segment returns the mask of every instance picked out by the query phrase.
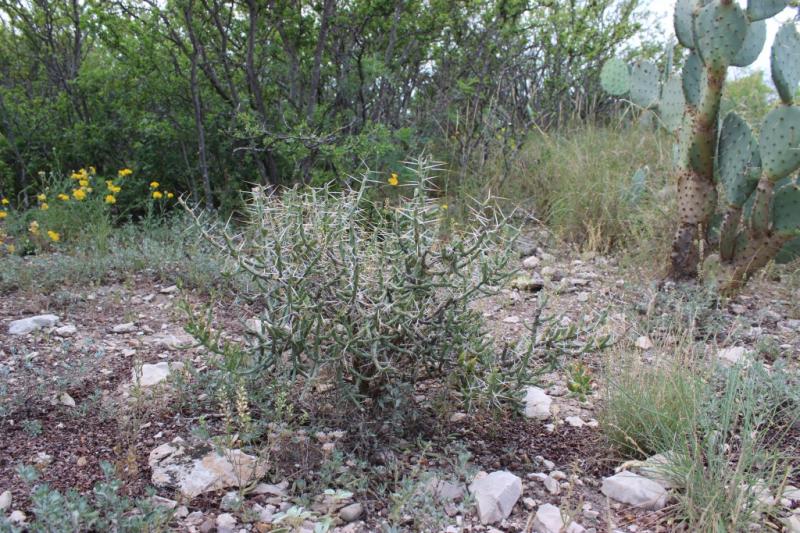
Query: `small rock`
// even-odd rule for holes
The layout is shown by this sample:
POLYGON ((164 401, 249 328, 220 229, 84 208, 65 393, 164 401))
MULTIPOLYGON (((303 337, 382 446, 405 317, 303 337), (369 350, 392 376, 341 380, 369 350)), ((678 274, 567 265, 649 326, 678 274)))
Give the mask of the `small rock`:
POLYGON ((82 467, 86 466, 88 462, 86 458, 86 457, 81 456, 76 460, 76 464, 78 467, 82 467))
POLYGON ((736 365, 744 358, 747 352, 744 347, 732 347, 718 351, 717 356, 723 365, 729 367, 736 365))
POLYGON ((216 527, 215 521, 209 517, 199 525, 198 530, 201 533, 210 533, 214 531, 216 527))
POLYGON ((800 533, 800 515, 794 514, 781 520, 785 526, 786 529, 786 533, 800 533))
POLYGON ((546 476, 543 481, 545 488, 552 494, 557 496, 560 492, 560 485, 557 480, 550 476, 546 476))
POLYGON ((183 363, 179 362, 160 362, 155 364, 144 364, 138 372, 136 368, 133 369, 133 382, 140 386, 146 387, 155 385, 167 379, 173 370, 179 370, 183 368, 183 363))
POLYGON ((14 510, 8 517, 9 522, 14 524, 21 525, 26 522, 26 516, 23 511, 18 510, 14 510))
POLYGON ((540 505, 536 513, 533 524, 534 531, 541 533, 560 533, 564 526, 561 514, 560 509, 552 504, 546 503, 547 504, 540 505))
POLYGON ((54 326, 60 319, 58 316, 50 314, 45 314, 12 321, 9 325, 8 330, 8 334, 13 335, 24 335, 42 328, 54 326))
POLYGON ((232 514, 228 513, 223 513, 218 515, 215 522, 217 529, 217 533, 234 533, 237 522, 236 518, 232 514))
POLYGON ((649 337, 645 336, 641 336, 636 339, 635 344, 636 347, 643 350, 648 350, 652 349, 654 345, 652 341, 649 337))
POLYGON ((251 493, 259 495, 265 494, 278 497, 284 497, 288 495, 287 491, 288 485, 288 481, 282 481, 281 483, 277 484, 258 483, 251 493))
POLYGON ((157 495, 153 495, 150 500, 154 505, 167 508, 169 509, 173 509, 177 507, 178 502, 174 500, 163 497, 157 495))
POLYGON ((136 327, 134 322, 130 322, 128 323, 118 324, 112 327, 112 332, 118 334, 132 333, 136 331, 136 327))
POLYGON ((530 386, 526 390, 526 395, 524 400, 525 406, 524 413, 526 417, 543 420, 551 417, 551 410, 552 398, 546 394, 544 390, 538 387, 530 386))
POLYGON ((473 481, 469 488, 475 498, 481 523, 485 525, 501 521, 509 516, 522 493, 522 479, 507 471, 497 471, 473 481))
POLYGON ((426 483, 425 487, 428 493, 434 495, 438 500, 447 502, 452 501, 457 501, 462 499, 464 495, 464 491, 462 485, 443 480, 435 476, 434 476, 426 483))
POLYGON ((173 285, 160 289, 159 293, 163 294, 172 294, 177 292, 178 291, 178 287, 176 285, 173 285))
POLYGON ((55 329, 55 334, 60 337, 70 337, 77 333, 77 329, 76 326, 70 324, 59 327, 55 329))
POLYGON ((339 512, 339 518, 343 521, 347 523, 352 522, 359 519, 363 513, 363 507, 361 503, 353 503, 342 508, 339 512))
POLYGON ((538 276, 522 275, 511 281, 511 287, 522 291, 535 292, 540 291, 544 286, 544 280, 538 276))
POLYGON ((580 428, 587 424, 578 416, 571 416, 565 418, 565 422, 569 425, 573 427, 580 428))
POLYGON ((667 493, 663 487, 654 481, 633 473, 625 471, 610 477, 604 478, 602 483, 601 492, 610 498, 620 502, 627 503, 641 508, 657 510, 662 508, 666 505, 667 493))
POLYGON ((800 502, 800 490, 796 487, 791 485, 787 485, 784 489, 783 494, 782 492, 782 497, 796 502, 800 502))
POLYGON ((731 308, 731 312, 738 315, 745 314, 747 311, 747 307, 743 305, 739 304, 733 304, 729 307, 731 308))
POLYGON ((503 321, 505 323, 514 324, 518 324, 521 320, 519 316, 515 315, 514 315, 504 318, 503 321))
POLYGON ((579 524, 575 522, 570 522, 570 523, 565 530, 565 533, 584 533, 587 531, 584 527, 579 524))
POLYGON ((68 393, 64 392, 58 396, 58 400, 60 404, 69 407, 76 407, 76 402, 68 393))
POLYGON ((43 470, 49 466, 53 461, 53 457, 45 452, 39 452, 33 457, 33 462, 39 470, 43 470))
POLYGON ((11 507, 12 503, 12 494, 9 490, 5 490, 0 496, 0 512, 5 512, 11 507))
POLYGON ((539 266, 541 261, 535 254, 524 259, 522 263, 524 267, 530 269, 534 269, 539 266))
POLYGON ((449 417, 449 421, 452 423, 457 423, 461 422, 467 418, 467 414, 462 412, 457 412, 453 414, 449 417))
POLYGON ((196 449, 187 448, 184 439, 176 438, 170 443, 162 444, 150 452, 148 462, 152 471, 151 482, 158 487, 176 487, 185 498, 190 499, 205 492, 211 492, 225 488, 247 486, 265 475, 268 465, 258 458, 247 454, 238 449, 208 450, 203 447, 196 449))

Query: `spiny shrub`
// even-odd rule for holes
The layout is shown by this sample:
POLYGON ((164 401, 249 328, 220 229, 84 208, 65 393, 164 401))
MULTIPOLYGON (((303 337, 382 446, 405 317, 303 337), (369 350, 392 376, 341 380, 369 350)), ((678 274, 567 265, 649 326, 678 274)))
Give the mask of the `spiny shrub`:
POLYGON ((755 272, 780 254, 797 256, 800 244, 800 190, 793 175, 800 167, 800 109, 795 105, 800 81, 800 35, 793 21, 785 23, 777 33, 771 51, 771 74, 781 102, 764 117, 757 139, 749 125, 734 112, 720 118, 721 102, 729 66, 748 66, 758 58, 766 38, 766 19, 771 18, 788 6, 789 0, 749 0, 745 10, 735 0, 678 0, 675 9, 675 30, 679 41, 689 52, 680 74, 672 72, 672 49, 668 50, 665 70, 661 75, 653 62, 638 62, 630 68, 619 59, 613 59, 604 66, 600 81, 612 95, 628 95, 631 101, 641 108, 657 110, 660 121, 676 138, 675 162, 678 190, 678 224, 670 258, 670 277, 677 280, 697 278, 700 265, 716 247, 722 270, 722 291, 734 293, 755 272), (717 183, 724 193, 720 202, 717 183))
MULTIPOLYGON (((483 202, 473 205, 471 227, 459 227, 448 218, 447 206, 435 198, 431 189, 433 164, 422 161, 408 168, 413 177, 400 184, 394 174, 384 183, 365 180, 358 189, 337 192, 328 187, 293 189, 274 194, 257 187, 250 194, 246 221, 235 234, 231 228, 206 228, 206 234, 257 287, 255 297, 264 310, 246 325, 256 340, 246 357, 238 357, 241 372, 332 390, 365 412, 397 413, 412 406, 416 382, 433 378, 450 383, 463 390, 483 384, 488 374, 505 376, 499 385, 494 377, 488 401, 495 404, 513 399, 516 390, 527 378, 526 351, 503 358, 503 373, 480 313, 471 306, 476 300, 495 291, 510 278, 509 263, 515 231, 483 202)), ((210 336, 196 330, 201 340, 210 336)))

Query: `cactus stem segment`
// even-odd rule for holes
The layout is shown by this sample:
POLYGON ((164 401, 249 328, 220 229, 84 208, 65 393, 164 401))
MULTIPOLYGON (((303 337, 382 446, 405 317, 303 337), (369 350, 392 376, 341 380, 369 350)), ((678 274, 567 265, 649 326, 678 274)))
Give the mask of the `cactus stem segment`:
POLYGON ((742 212, 741 207, 733 206, 729 206, 724 215, 720 228, 719 246, 720 252, 720 260, 723 262, 730 262, 734 257, 736 247, 736 243, 738 235, 737 232, 742 212))
POLYGON ((765 175, 759 181, 756 191, 750 219, 750 240, 758 239, 764 236, 768 232, 772 216, 772 211, 771 207, 774 190, 774 182, 765 175))

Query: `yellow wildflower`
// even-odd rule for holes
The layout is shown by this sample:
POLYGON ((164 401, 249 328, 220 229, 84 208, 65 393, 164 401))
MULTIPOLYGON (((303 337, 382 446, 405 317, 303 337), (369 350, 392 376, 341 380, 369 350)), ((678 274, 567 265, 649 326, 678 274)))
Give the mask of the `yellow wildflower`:
POLYGON ((85 199, 86 197, 86 192, 82 189, 76 189, 72 191, 72 195, 75 199, 80 201, 85 199))
POLYGON ((392 186, 398 186, 399 182, 397 173, 393 173, 389 176, 391 177, 388 180, 388 184, 392 186))
POLYGON ((79 179, 79 185, 82 187, 88 187, 89 185, 89 181, 85 179, 81 179, 80 181, 79 179))
POLYGON ((69 200, 69 196, 67 194, 61 193, 57 196, 58 199, 63 201, 67 201, 69 200))
POLYGON ((46 200, 46 195, 43 193, 41 193, 37 195, 37 200, 40 202, 45 202, 46 200))
POLYGON ((125 177, 132 174, 133 172, 132 170, 127 168, 123 168, 118 171, 118 176, 121 177, 125 177))
POLYGON ((45 202, 44 202, 40 204, 40 209, 43 210, 47 210, 49 209, 49 205, 45 202))
POLYGON ((93 190, 93 188, 92 187, 88 187, 84 190, 87 192, 91 193, 93 190))
POLYGON ((162 198, 163 196, 163 194, 159 191, 154 191, 152 194, 152 198, 157 200, 162 198))
POLYGON ((117 186, 116 186, 112 184, 108 188, 109 191, 114 194, 118 193, 121 191, 121 187, 117 186))
POLYGON ((441 205, 441 209, 446 210, 450 207, 446 203, 441 205))
POLYGON ((114 204, 116 203, 116 199, 114 195, 110 194, 105 196, 105 203, 110 204, 114 204))
POLYGON ((34 220, 30 223, 29 228, 29 232, 33 234, 34 235, 38 235, 39 231, 39 226, 38 222, 34 220))
POLYGON ((9 205, 10 202, 9 201, 7 198, 3 198, 0 202, 3 205, 9 205))
POLYGON ((7 217, 8 214, 7 211, 3 210, 0 210, 0 220, 1 220, 7 217))
POLYGON ((60 239, 60 234, 54 231, 48 229, 47 233, 48 237, 54 242, 58 242, 60 239))
POLYGON ((174 198, 174 194, 172 192, 168 192, 167 194, 167 198, 170 199, 174 198))
POLYGON ((156 189, 160 186, 159 182, 155 181, 154 181, 149 184, 150 188, 155 189, 156 189))
POLYGON ((12 244, 8 244, 7 246, 6 244, 6 248, 8 252, 8 253, 12 254, 15 253, 15 246, 12 244))
POLYGON ((90 166, 89 169, 89 174, 91 175, 95 175, 96 173, 96 168, 94 166, 90 166))

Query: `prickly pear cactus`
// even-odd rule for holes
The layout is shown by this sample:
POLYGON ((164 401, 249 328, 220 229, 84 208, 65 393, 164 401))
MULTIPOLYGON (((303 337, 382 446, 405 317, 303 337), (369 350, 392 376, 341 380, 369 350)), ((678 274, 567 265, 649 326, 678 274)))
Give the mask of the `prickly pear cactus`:
POLYGON ((630 67, 617 59, 610 60, 604 68, 601 83, 606 91, 615 96, 629 95, 629 100, 640 108, 657 110, 662 126, 675 138, 677 159, 675 172, 678 184, 678 224, 670 260, 670 277, 676 280, 697 278, 700 264, 707 258, 712 243, 719 246, 719 262, 727 274, 721 290, 728 293, 738 290, 751 274, 774 258, 800 255, 800 176, 792 177, 800 168, 800 107, 794 107, 800 81, 800 34, 794 22, 785 23, 778 32, 771 50, 771 73, 780 101, 759 127, 760 135, 757 140, 749 125, 735 113, 720 118, 720 103, 729 66, 744 67, 755 61, 763 49, 766 37, 766 21, 787 7, 789 0, 749 0, 744 10, 736 0, 677 0, 673 17, 678 42, 690 51, 678 77, 672 73, 672 50, 667 50, 666 69, 659 77, 652 62, 640 62, 630 67), (711 234, 712 221, 720 219, 718 237, 711 234))

